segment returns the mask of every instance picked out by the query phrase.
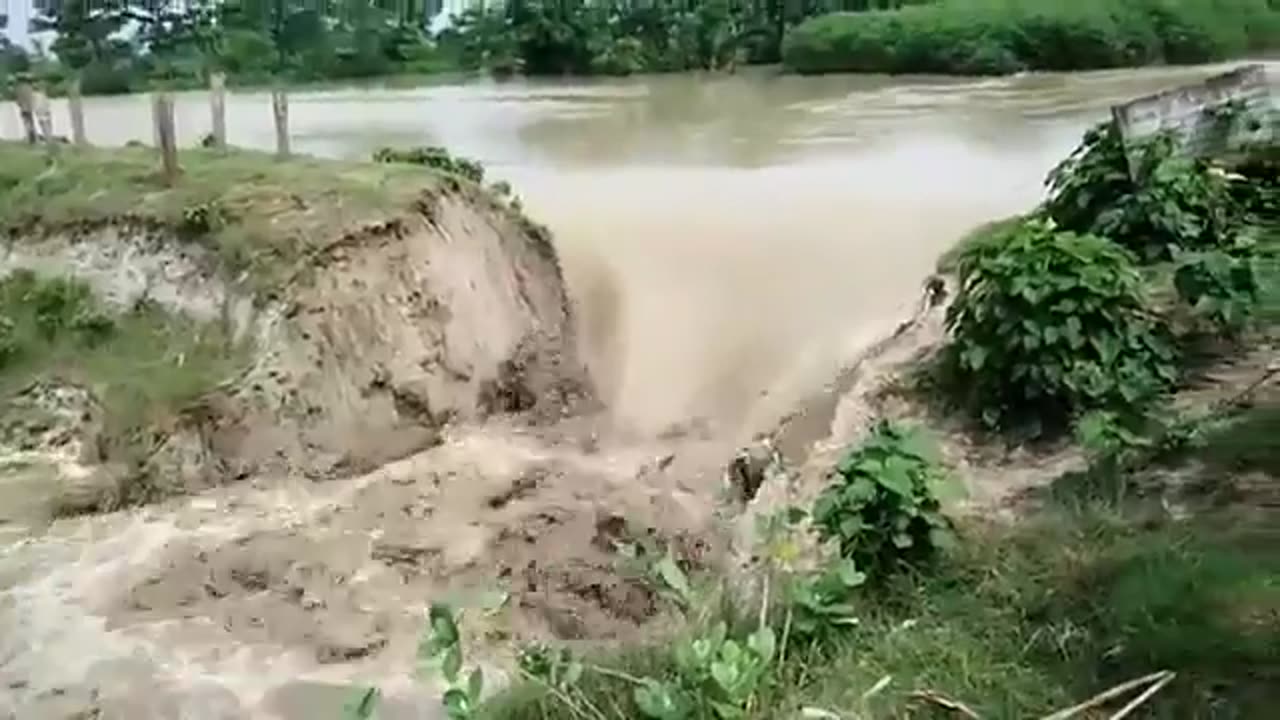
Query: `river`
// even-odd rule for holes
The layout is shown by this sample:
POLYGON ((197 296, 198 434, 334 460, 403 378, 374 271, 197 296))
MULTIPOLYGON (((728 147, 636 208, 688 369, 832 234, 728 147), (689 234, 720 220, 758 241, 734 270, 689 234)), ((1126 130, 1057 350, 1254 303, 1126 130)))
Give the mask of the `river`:
MULTIPOLYGON (((485 162, 490 177, 509 179, 533 216, 553 228, 572 288, 582 301, 597 367, 618 415, 648 430, 697 414, 729 417, 749 412, 759 391, 802 386, 830 372, 849 343, 857 344, 895 305, 912 300, 936 256, 971 226, 1028 208, 1040 197, 1042 177, 1115 102, 1198 79, 1227 65, 973 79, 858 76, 796 77, 755 69, 732 76, 683 74, 618 80, 487 82, 402 89, 365 88, 304 91, 291 95, 291 136, 296 152, 352 159, 366 158, 378 146, 436 144, 485 162)), ((102 144, 148 141, 149 109, 145 96, 88 99, 90 141, 102 144)), ((233 144, 269 149, 275 141, 268 94, 248 91, 228 97, 228 137, 233 144)), ((177 95, 179 140, 192 143, 209 131, 207 96, 195 91, 177 95)), ((7 111, 0 135, 17 137, 17 119, 7 111)), ((55 102, 55 117, 65 119, 65 107, 55 102)))
MULTIPOLYGON (((730 76, 685 74, 620 80, 479 82, 408 89, 358 88, 297 91, 289 99, 294 151, 357 160, 382 145, 441 145, 484 162, 490 178, 509 180, 533 217, 551 226, 587 336, 593 365, 617 419, 646 432, 700 415, 726 422, 776 411, 833 374, 850 351, 887 328, 916 300, 938 254, 979 223, 1026 210, 1040 198, 1044 175, 1115 102, 1212 75, 1227 65, 973 79, 858 76, 795 77, 754 69, 730 76)), ((390 665, 370 665, 355 675, 339 666, 287 665, 269 649, 228 646, 213 627, 167 635, 161 624, 130 634, 109 626, 85 601, 124 568, 149 561, 171 544, 198 537, 207 542, 305 521, 306 510, 360 490, 336 484, 325 490, 272 490, 236 497, 230 516, 212 499, 63 524, 48 539, 28 538, 0 551, 0 681, 0 718, 6 718, 6 692, 18 699, 12 708, 51 713, 48 694, 97 668, 98 682, 126 682, 139 652, 162 671, 157 698, 177 686, 192 718, 237 718, 238 709, 218 710, 228 691, 252 707, 271 692, 306 696, 270 717, 312 718, 314 691, 289 682, 295 677, 337 683, 387 672, 390 665)), ((148 139, 150 111, 146 97, 87 98, 89 139, 102 146, 148 139)), ((238 91, 227 98, 228 136, 231 144, 269 149, 275 140, 268 94, 238 91)), ((179 139, 192 144, 209 129, 207 97, 198 91, 177 95, 179 139)), ((7 109, 0 117, 0 137, 18 137, 17 118, 7 109)), ((154 717, 178 717, 162 707, 154 705, 154 717)), ((55 118, 62 124, 66 107, 55 101, 55 118)))

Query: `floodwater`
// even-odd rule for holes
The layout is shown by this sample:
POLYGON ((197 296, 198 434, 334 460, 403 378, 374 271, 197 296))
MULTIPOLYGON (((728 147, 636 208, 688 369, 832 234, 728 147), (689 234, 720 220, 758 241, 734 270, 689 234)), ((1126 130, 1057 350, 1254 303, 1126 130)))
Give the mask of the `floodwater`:
MULTIPOLYGON (((1027 209, 1039 199, 1043 175, 1075 145, 1085 127, 1107 115, 1110 104, 1207 76, 1229 65, 971 79, 862 76, 794 77, 757 69, 732 76, 672 75, 620 80, 475 83, 406 89, 345 89, 296 92, 290 98, 291 137, 296 152, 353 159, 365 158, 379 146, 437 144, 486 163, 490 177, 510 180, 532 216, 552 227, 588 332, 597 369, 619 417, 648 430, 697 415, 727 419, 777 409, 758 397, 768 389, 784 404, 796 389, 830 373, 847 348, 881 329, 901 303, 912 301, 937 255, 976 224, 1027 209)), ((150 139, 146 97, 92 98, 85 105, 91 141, 105 145, 150 139)), ((228 137, 233 144, 269 149, 275 141, 268 93, 233 93, 228 100, 228 137)), ((193 143, 210 129, 207 96, 195 91, 178 95, 179 140, 193 143)), ((0 134, 17 137, 16 117, 6 111, 0 134)), ((55 106, 56 121, 65 121, 65 108, 55 106)))
MULTIPOLYGON (((645 432, 697 417, 750 427, 834 375, 843 358, 896 322, 916 299, 937 255, 976 225, 1028 209, 1041 197, 1043 176, 1115 102, 1209 76, 1227 65, 984 79, 894 78, 865 76, 789 77, 758 69, 731 76, 673 75, 622 80, 477 83, 405 89, 362 88, 294 92, 289 101, 294 151, 356 160, 385 145, 442 145, 485 162, 490 178, 510 180, 532 217, 552 227, 590 346, 591 360, 618 421, 645 432)), ((252 717, 328 718, 337 705, 332 684, 384 676, 398 657, 353 671, 342 665, 317 668, 267 647, 237 647, 197 618, 170 634, 163 623, 126 632, 94 614, 92 601, 129 568, 150 562, 166 547, 189 540, 216 544, 270 527, 306 528, 312 510, 355 494, 357 487, 333 483, 321 489, 273 488, 235 490, 232 502, 218 496, 58 525, 52 533, 0 547, 0 682, 0 717, 53 717, 63 692, 70 708, 93 702, 63 689, 88 676, 145 704, 150 694, 172 704, 147 708, 130 717, 242 718, 240 707, 278 708, 252 717)), ((103 145, 148 141, 150 109, 144 96, 86 100, 90 140, 103 145)), ((228 97, 228 137, 236 145, 270 149, 274 141, 269 95, 253 91, 228 97)), ((202 92, 178 95, 179 138, 191 144, 209 130, 207 99, 202 92)), ((0 114, 0 136, 17 137, 17 119, 9 109, 0 114)), ((56 123, 65 121, 65 107, 55 102, 56 123)))

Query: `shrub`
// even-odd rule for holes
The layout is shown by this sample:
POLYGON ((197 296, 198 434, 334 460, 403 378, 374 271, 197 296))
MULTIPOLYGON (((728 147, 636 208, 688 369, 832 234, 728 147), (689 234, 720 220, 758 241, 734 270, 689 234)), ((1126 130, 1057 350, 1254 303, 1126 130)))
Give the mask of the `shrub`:
POLYGON ((1126 3, 1093 0, 1047 3, 1037 0, 944 0, 928 5, 859 13, 833 13, 804 21, 787 33, 781 50, 785 66, 802 73, 850 71, 904 73, 1002 74, 1024 70, 1077 70, 1162 62, 1197 63, 1275 46, 1280 42, 1280 11, 1263 0, 1136 0, 1126 3))
POLYGON ((1043 209, 1064 230, 1105 236, 1150 259, 1166 259, 1179 249, 1205 248, 1223 245, 1234 238, 1244 220, 1239 203, 1233 202, 1226 179, 1203 162, 1180 154, 1171 137, 1157 136, 1136 150, 1132 175, 1119 132, 1112 123, 1106 123, 1088 131, 1081 145, 1049 174, 1046 181, 1050 194, 1043 209))
POLYGON ((87 95, 114 95, 127 94, 133 92, 133 74, 129 66, 123 63, 113 63, 103 60, 93 62, 81 69, 81 91, 87 95))
POLYGON ((1136 412, 1142 404, 1168 387, 1176 378, 1174 356, 1165 325, 1148 311, 1143 293, 1144 285, 1131 253, 1102 237, 1057 231, 1051 221, 1036 219, 1014 228, 997 241, 979 244, 959 260, 959 292, 947 315, 947 326, 953 337, 943 360, 951 383, 989 426, 1010 429, 1018 422, 1027 422, 1032 435, 1064 428, 1073 414, 1093 409, 1108 409, 1123 413, 1136 412))
POLYGON ((385 163, 401 163, 423 165, 447 173, 459 176, 477 183, 483 183, 485 172, 483 164, 473 159, 452 155, 446 148, 435 146, 422 146, 405 149, 399 149, 388 147, 381 148, 374 153, 372 158, 374 162, 385 163))
POLYGON ((1045 182, 1049 190, 1049 196, 1044 205, 1045 212, 1063 229, 1083 233, 1090 232, 1099 218, 1108 212, 1117 199, 1131 194, 1134 188, 1122 139, 1115 123, 1103 122, 1088 130, 1079 145, 1070 155, 1051 170, 1045 182))
POLYGON ((424 676, 432 667, 438 667, 446 686, 440 699, 450 720, 465 720, 474 716, 482 695, 484 680, 482 668, 477 667, 468 672, 463 671, 463 648, 456 615, 450 606, 433 602, 428 613, 428 631, 421 639, 418 650, 419 674, 424 676))
POLYGON ((812 521, 824 538, 838 540, 842 556, 853 560, 855 566, 873 579, 881 578, 902 564, 914 564, 926 560, 949 539, 950 524, 941 512, 939 494, 946 479, 918 432, 891 422, 882 422, 876 425, 868 439, 845 456, 837 466, 831 482, 814 504, 812 521))
POLYGON ((182 215, 179 224, 179 229, 182 234, 191 237, 197 237, 207 235, 221 228, 225 223, 225 212, 218 201, 209 201, 200 203, 193 203, 182 208, 182 215))
POLYGON ((109 335, 114 328, 113 320, 95 310, 98 304, 87 284, 67 278, 40 279, 28 271, 18 271, 0 283, 0 292, 5 295, 4 303, 16 312, 19 305, 30 307, 35 329, 46 342, 67 338, 86 345, 97 343, 109 335))
POLYGON ((642 716, 654 720, 691 720, 695 717, 711 717, 727 720, 745 718, 768 674, 774 670, 778 646, 775 634, 769 625, 763 624, 743 639, 731 636, 727 623, 721 621, 705 632, 677 643, 674 651, 677 679, 642 678, 633 692, 634 701, 642 716))
POLYGON ((1237 334, 1246 328, 1257 310, 1263 293, 1262 259, 1249 248, 1244 248, 1242 252, 1232 253, 1222 250, 1181 253, 1175 257, 1174 286, 1180 299, 1189 304, 1197 316, 1206 320, 1219 331, 1226 334, 1237 334))

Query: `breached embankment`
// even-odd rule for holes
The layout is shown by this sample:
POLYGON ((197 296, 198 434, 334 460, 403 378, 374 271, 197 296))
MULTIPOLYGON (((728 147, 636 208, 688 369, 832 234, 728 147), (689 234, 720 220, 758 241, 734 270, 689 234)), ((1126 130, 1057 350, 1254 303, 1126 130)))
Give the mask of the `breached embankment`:
MULTIPOLYGON (((0 280, 31 272, 11 311, 27 307, 51 279, 70 277, 93 298, 59 308, 71 320, 102 310, 117 338, 71 345, 50 339, 19 346, 57 362, 6 365, 4 494, 0 580, 0 715, 61 717, 84 711, 133 719, 200 711, 209 717, 315 718, 333 714, 351 683, 375 683, 388 695, 382 716, 432 717, 438 700, 412 676, 424 609, 432 600, 488 592, 506 600, 479 621, 479 648, 511 647, 506 639, 602 640, 640 637, 662 623, 661 605, 648 584, 620 569, 618 543, 671 540, 688 560, 712 562, 723 547, 721 472, 741 433, 772 429, 772 418, 725 434, 696 423, 649 438, 620 433, 596 409, 558 261, 545 233, 478 186, 413 167, 358 165, 191 151, 179 183, 168 188, 154 175, 151 154, 140 150, 67 152, 49 166, 42 152, 0 145, 0 197, 6 223, 0 280)), ((828 437, 826 426, 790 436, 801 445, 828 437)))
POLYGON ((647 438, 618 432, 596 407, 555 252, 538 228, 473 184, 411 168, 192 153, 180 184, 168 189, 152 176, 150 155, 134 151, 69 153, 50 167, 33 151, 3 145, 0 198, 8 225, 2 275, 71 276, 89 288, 123 331, 137 314, 168 318, 126 370, 160 384, 182 379, 187 394, 139 393, 147 412, 119 415, 123 398, 100 381, 123 376, 84 361, 103 346, 87 346, 38 372, 23 364, 5 368, 20 379, 6 397, 22 421, 5 425, 9 466, 0 482, 9 504, 0 556, 0 717, 64 717, 87 711, 104 717, 333 718, 353 684, 375 684, 386 694, 381 717, 438 717, 438 697, 414 677, 416 647, 426 605, 443 597, 489 608, 467 621, 473 656, 503 666, 514 640, 599 641, 652 637, 666 620, 651 586, 621 566, 618 543, 670 542, 690 563, 723 563, 732 523, 749 535, 752 517, 816 491, 838 453, 859 437, 898 377, 941 343, 941 305, 927 301, 903 324, 875 332, 838 381, 778 423, 764 411, 756 425, 722 432, 696 424, 647 438), (741 433, 767 435, 789 458, 788 483, 766 482, 746 513, 723 502, 722 471, 741 433), (194 349, 222 358, 200 372, 194 349), (79 515, 42 524, 58 512, 79 515))
MULTIPOLYGON (((171 189, 150 176, 150 157, 132 150, 66 154, 47 169, 37 151, 4 147, 4 243, 0 276, 27 269, 45 277, 69 276, 84 284, 118 316, 146 304, 186 323, 220 331, 223 344, 205 351, 237 356, 220 377, 202 377, 196 400, 120 429, 90 423, 61 437, 64 459, 84 464, 130 462, 111 482, 150 483, 158 495, 198 490, 232 479, 267 474, 330 478, 359 474, 437 443, 444 426, 514 411, 552 419, 592 397, 589 383, 577 353, 571 316, 558 261, 546 238, 510 209, 460 180, 407 170, 310 162, 277 164, 264 157, 190 153, 185 176, 171 189), (101 438, 111 431, 126 435, 135 452, 124 458, 109 449, 123 438, 101 438)), ((27 376, 52 392, 56 384, 92 384, 92 374, 72 361, 27 376)), ((155 363, 186 363, 157 346, 155 363)), ((105 487, 97 505, 108 507, 119 498, 105 487)), ((90 387, 83 400, 101 405, 90 387)), ((77 506, 93 508, 92 498, 80 498, 77 506)))
MULTIPOLYGON (((597 516, 576 506, 608 500, 604 483, 633 475, 653 457, 588 461, 552 457, 551 443, 513 440, 594 405, 591 384, 578 353, 572 314, 557 258, 545 232, 478 186, 419 168, 274 160, 254 154, 187 152, 182 177, 170 188, 154 174, 151 154, 138 150, 65 152, 48 164, 42 150, 0 145, 0 203, 4 221, 0 276, 6 284, 6 333, 0 568, 0 715, 59 717, 90 708, 109 717, 169 717, 175 709, 214 707, 228 718, 274 712, 290 717, 314 716, 291 702, 300 681, 346 681, 364 672, 394 680, 408 671, 423 602, 468 575, 492 578, 495 546, 509 547, 507 568, 546 599, 530 615, 594 636, 610 623, 591 614, 614 612, 603 560, 589 561, 597 516), (558 500, 519 501, 543 491, 549 485, 558 500), (570 489, 542 480, 568 474, 576 481, 570 489)), ((652 615, 652 598, 629 599, 623 587, 616 612, 637 622, 652 615)))

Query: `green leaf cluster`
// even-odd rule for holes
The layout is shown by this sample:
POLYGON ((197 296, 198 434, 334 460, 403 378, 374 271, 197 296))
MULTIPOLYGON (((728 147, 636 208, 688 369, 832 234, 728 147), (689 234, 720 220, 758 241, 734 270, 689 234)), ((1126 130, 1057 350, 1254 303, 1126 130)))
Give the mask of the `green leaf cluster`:
POLYGON ((1233 241, 1243 222, 1242 209, 1233 201, 1227 179, 1203 161, 1186 156, 1168 135, 1158 135, 1132 151, 1132 169, 1120 133, 1112 122, 1091 129, 1075 152, 1051 171, 1046 180, 1050 193, 1043 210, 1063 230, 1106 237, 1134 251, 1145 260, 1165 260, 1179 249, 1199 249, 1226 245, 1233 241))
POLYGON ((1150 310, 1144 281, 1129 251, 1101 237, 1057 231, 1049 220, 1032 219, 1007 232, 999 241, 977 245, 959 261, 959 290, 945 320, 953 339, 943 361, 953 385, 964 389, 965 400, 990 427, 1007 429, 1026 422, 1036 431, 1064 429, 1075 414, 1094 409, 1109 409, 1124 413, 1137 412, 1142 405, 1168 388, 1177 377, 1176 354, 1165 324, 1150 310))
POLYGON ((567 648, 561 647, 555 648, 539 643, 534 643, 521 649, 517 657, 517 665, 524 674, 543 683, 552 688, 561 689, 574 686, 582 677, 585 667, 567 648))
MULTIPOLYGON (((813 510, 813 523, 824 538, 838 541, 841 555, 854 563, 850 573, 857 569, 878 580, 903 564, 916 564, 929 559, 939 547, 949 542, 951 527, 941 509, 940 497, 947 479, 938 466, 919 431, 893 422, 883 421, 875 426, 866 441, 849 452, 837 466, 831 482, 816 501, 813 510)), ((862 582, 856 574, 838 578, 845 584, 862 582)), ((813 586, 815 590, 833 588, 828 581, 820 579, 813 586)))
POLYGON ((419 672, 425 674, 437 667, 447 685, 441 699, 450 720, 465 720, 474 717, 480 704, 484 683, 482 669, 476 668, 464 673, 463 662, 463 648, 455 614, 451 607, 442 603, 433 603, 428 612, 428 629, 421 641, 418 650, 419 672))
POLYGON ((113 319, 99 311, 100 304, 85 283, 64 277, 40 278, 28 270, 18 270, 0 282, 0 368, 23 356, 38 355, 41 346, 54 343, 76 348, 94 347, 112 335, 117 327, 113 319))
POLYGON ((404 149, 383 147, 373 153, 372 160, 379 163, 393 163, 414 164, 429 167, 444 173, 458 176, 479 184, 483 183, 485 175, 485 166, 476 160, 451 154, 446 148, 435 146, 419 146, 404 149))
POLYGON ((746 717, 752 707, 760 687, 775 658, 778 648, 777 640, 771 627, 765 623, 741 640, 730 637, 728 625, 723 620, 706 632, 680 643, 675 650, 677 678, 665 680, 645 678, 634 688, 634 698, 637 707, 645 717, 655 720, 683 720, 694 716, 695 708, 709 707, 714 716, 723 720, 733 720, 746 717))
POLYGON ((838 632, 858 623, 854 607, 851 601, 853 592, 867 581, 867 575, 858 569, 854 561, 848 558, 842 558, 814 573, 802 574, 790 579, 787 589, 788 610, 791 614, 789 626, 789 638, 800 643, 811 643, 829 640, 838 632))
POLYGON ((1175 255, 1174 286, 1179 297, 1190 306, 1193 312, 1214 327, 1233 334, 1239 333, 1246 328, 1258 309, 1264 289, 1263 257, 1247 251, 1234 253, 1227 250, 1217 249, 1205 251, 1192 251, 1180 252, 1175 255))

